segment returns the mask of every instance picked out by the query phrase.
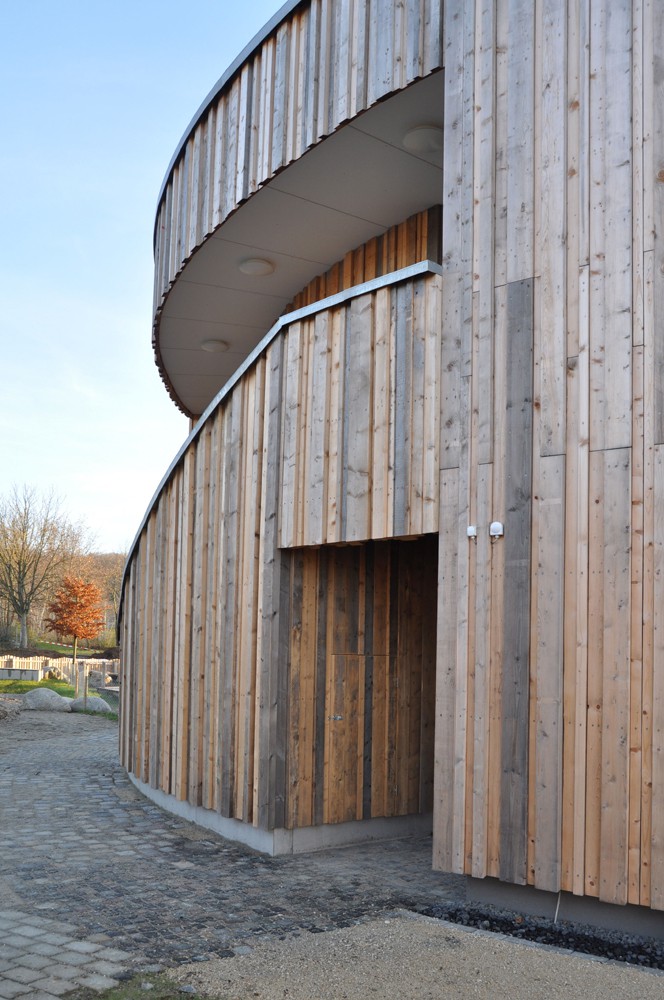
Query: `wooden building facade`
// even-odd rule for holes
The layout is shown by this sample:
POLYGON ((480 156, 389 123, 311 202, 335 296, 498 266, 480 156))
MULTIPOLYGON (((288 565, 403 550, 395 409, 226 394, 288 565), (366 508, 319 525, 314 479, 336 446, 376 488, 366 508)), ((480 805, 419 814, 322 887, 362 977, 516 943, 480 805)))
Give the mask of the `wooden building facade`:
POLYGON ((156 493, 129 554, 123 590, 121 755, 124 765, 145 790, 230 824, 220 829, 270 850, 304 849, 334 829, 354 836, 433 812, 433 865, 447 871, 656 910, 664 910, 664 11, 661 0, 306 0, 287 3, 231 67, 191 124, 168 169, 155 229, 155 356, 167 390, 192 421, 192 432, 156 493))

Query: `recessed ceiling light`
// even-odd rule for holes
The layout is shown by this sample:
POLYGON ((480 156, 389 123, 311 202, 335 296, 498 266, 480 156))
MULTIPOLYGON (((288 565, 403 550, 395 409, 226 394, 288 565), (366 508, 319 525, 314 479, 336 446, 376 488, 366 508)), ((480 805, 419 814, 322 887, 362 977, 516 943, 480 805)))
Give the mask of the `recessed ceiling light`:
POLYGON ((274 272, 275 266, 273 262, 267 259, 261 258, 248 258, 239 262, 238 267, 241 272, 248 275, 257 276, 265 276, 274 272))
POLYGON ((214 353, 226 352, 229 348, 228 342, 218 339, 209 339, 201 343, 201 349, 207 352, 214 353))
POLYGON ((402 142, 405 149, 410 152, 424 154, 438 153, 442 151, 443 145, 443 131, 439 126, 433 125, 422 125, 411 128, 405 135, 402 142))

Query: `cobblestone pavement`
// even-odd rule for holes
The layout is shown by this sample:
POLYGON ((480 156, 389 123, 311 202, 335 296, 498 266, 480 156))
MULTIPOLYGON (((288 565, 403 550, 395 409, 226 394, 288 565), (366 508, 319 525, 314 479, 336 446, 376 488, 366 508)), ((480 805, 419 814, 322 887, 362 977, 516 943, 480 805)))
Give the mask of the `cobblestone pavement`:
POLYGON ((0 832, 3 844, 0 859, 0 1000, 48 1000, 82 984, 101 990, 130 973, 247 951, 257 939, 347 926, 360 919, 398 908, 414 909, 463 894, 463 880, 431 871, 431 838, 420 838, 272 859, 231 843, 160 810, 135 789, 120 766, 117 754, 117 724, 105 719, 76 714, 25 712, 0 722, 0 832))

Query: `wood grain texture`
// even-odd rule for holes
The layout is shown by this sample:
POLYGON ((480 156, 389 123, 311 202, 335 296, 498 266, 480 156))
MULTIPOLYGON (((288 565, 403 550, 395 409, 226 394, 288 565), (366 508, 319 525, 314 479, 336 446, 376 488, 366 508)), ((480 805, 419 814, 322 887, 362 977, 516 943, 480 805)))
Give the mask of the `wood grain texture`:
POLYGON ((504 554, 505 567, 504 632, 502 698, 502 741, 500 877, 509 881, 526 883, 526 871, 528 751, 529 640, 531 531, 530 520, 531 487, 532 413, 533 288, 531 281, 520 281, 508 286, 507 301, 507 322, 510 333, 506 362, 506 424, 504 554))
POLYGON ((416 536, 437 527, 440 436, 440 336, 443 278, 431 275, 366 294, 308 320, 292 324, 285 335, 285 400, 279 522, 279 543, 285 547, 365 540, 372 537, 416 536))
POLYGON ((155 309, 189 256, 238 206, 282 169, 348 120, 386 96, 442 67, 442 5, 440 0, 416 0, 405 19, 395 17, 392 0, 310 0, 287 15, 240 66, 195 125, 165 184, 155 225, 155 309), (416 33, 409 36, 410 57, 403 58, 402 41, 405 28, 416 33))
POLYGON ((662 215, 664 207, 664 19, 651 0, 451 0, 309 0, 293 10, 237 72, 189 137, 165 187, 159 215, 155 281, 156 309, 187 256, 263 183, 364 108, 445 64, 442 201, 329 264, 292 302, 300 307, 422 259, 441 260, 443 271, 367 293, 286 327, 195 434, 155 502, 129 560, 123 595, 121 756, 125 766, 164 791, 268 830, 434 810, 434 865, 443 869, 664 910, 664 821, 662 649, 664 368, 662 215), (504 534, 490 541, 492 521, 503 522, 504 534))

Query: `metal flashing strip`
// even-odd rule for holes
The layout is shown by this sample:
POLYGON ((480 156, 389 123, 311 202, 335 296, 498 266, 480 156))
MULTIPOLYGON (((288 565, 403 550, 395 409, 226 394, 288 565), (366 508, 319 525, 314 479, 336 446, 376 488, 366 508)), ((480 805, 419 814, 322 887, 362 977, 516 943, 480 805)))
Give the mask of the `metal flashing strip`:
MULTIPOLYGON (((210 417, 246 372, 257 360, 283 328, 321 312, 336 307, 361 296, 427 274, 443 275, 442 265, 430 260, 424 260, 401 269, 348 288, 309 305, 282 315, 245 359, 216 395, 202 414, 170 464, 151 500, 128 552, 122 583, 123 590, 128 567, 151 512, 161 493, 181 459, 203 428, 210 417)), ((118 616, 119 622, 122 614, 122 604, 118 616)))

